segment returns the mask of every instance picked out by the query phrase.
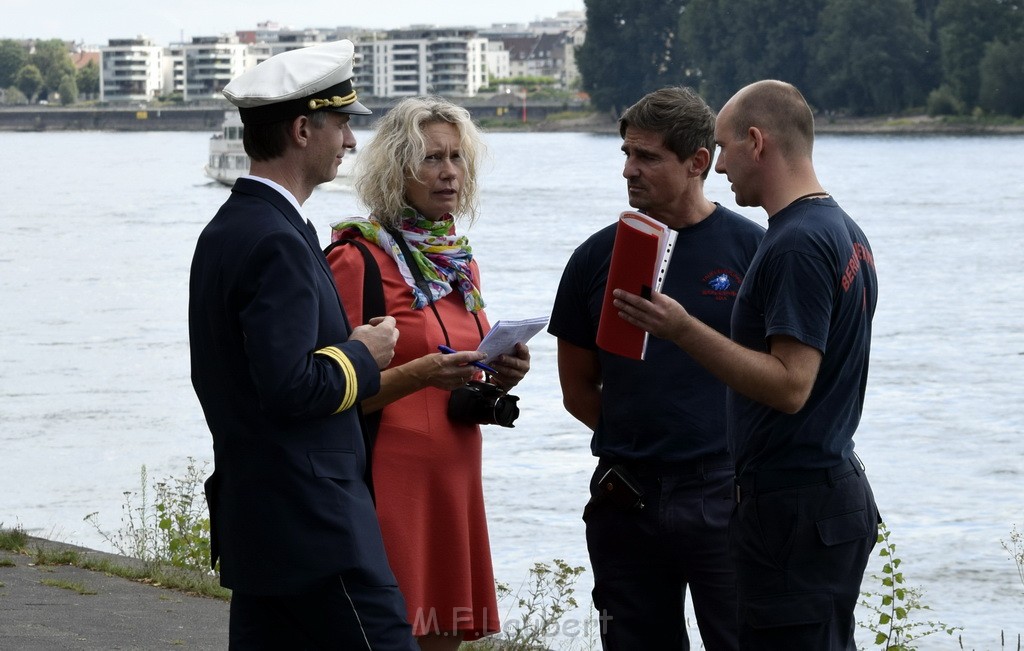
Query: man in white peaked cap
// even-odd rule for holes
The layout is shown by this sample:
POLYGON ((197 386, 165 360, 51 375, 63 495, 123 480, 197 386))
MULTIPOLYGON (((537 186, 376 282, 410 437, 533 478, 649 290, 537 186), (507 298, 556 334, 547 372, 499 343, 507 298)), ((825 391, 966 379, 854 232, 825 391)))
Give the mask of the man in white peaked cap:
POLYGON ((199 236, 191 269, 189 315, 192 381, 213 437, 214 472, 205 485, 211 517, 212 559, 220 561, 221 583, 232 590, 229 636, 231 649, 335 649, 416 650, 405 615, 405 605, 385 556, 368 477, 366 446, 359 402, 379 390, 380 370, 391 360, 398 333, 391 316, 351 329, 312 224, 301 215, 301 206, 317 185, 333 179, 345 153, 357 144, 348 123, 351 114, 369 114, 352 89, 353 44, 347 40, 282 53, 228 83, 223 94, 239 108, 244 127, 243 144, 252 161, 250 173, 235 182, 231 195, 199 236))

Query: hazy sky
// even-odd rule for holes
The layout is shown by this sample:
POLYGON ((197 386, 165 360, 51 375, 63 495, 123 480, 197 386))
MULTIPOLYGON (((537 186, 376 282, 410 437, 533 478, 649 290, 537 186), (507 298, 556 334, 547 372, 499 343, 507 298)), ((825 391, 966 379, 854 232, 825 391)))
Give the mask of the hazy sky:
POLYGON ((161 46, 198 36, 208 36, 254 28, 258 22, 270 21, 292 28, 348 26, 394 28, 413 24, 488 26, 494 23, 521 23, 552 16, 563 10, 584 11, 584 0, 514 0, 508 3, 489 0, 444 0, 437 2, 422 0, 365 0, 358 2, 315 0, 184 0, 145 1, 106 0, 0 0, 0 38, 59 38, 91 45, 105 45, 110 38, 133 38, 143 34, 161 46))

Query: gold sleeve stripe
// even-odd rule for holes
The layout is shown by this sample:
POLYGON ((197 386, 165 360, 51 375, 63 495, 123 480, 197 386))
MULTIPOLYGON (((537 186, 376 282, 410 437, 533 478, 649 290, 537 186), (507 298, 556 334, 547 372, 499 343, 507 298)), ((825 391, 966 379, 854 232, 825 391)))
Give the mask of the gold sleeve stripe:
POLYGON ((351 408, 355 404, 358 391, 358 381, 354 367, 349 359, 344 354, 341 350, 334 346, 330 346, 316 351, 316 354, 321 354, 330 358, 336 362, 340 368, 344 376, 345 382, 345 392, 340 405, 334 413, 339 413, 351 408))

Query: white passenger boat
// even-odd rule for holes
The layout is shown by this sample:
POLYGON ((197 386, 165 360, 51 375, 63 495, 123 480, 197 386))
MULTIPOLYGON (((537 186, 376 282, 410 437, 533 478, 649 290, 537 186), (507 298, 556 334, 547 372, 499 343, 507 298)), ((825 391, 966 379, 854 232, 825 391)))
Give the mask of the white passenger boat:
POLYGON ((209 158, 204 170, 208 177, 227 186, 232 186, 237 178, 248 173, 250 161, 244 150, 242 142, 242 124, 238 111, 227 111, 222 126, 221 132, 213 135, 210 140, 209 149, 209 158))
MULTIPOLYGON (((244 150, 242 139, 242 124, 240 116, 237 111, 226 111, 221 131, 210 137, 208 161, 204 168, 205 174, 211 179, 229 187, 233 185, 236 179, 248 173, 251 161, 244 150)), ((334 182, 328 187, 349 187, 351 183, 350 176, 355 155, 355 149, 346 153, 343 163, 334 182)))

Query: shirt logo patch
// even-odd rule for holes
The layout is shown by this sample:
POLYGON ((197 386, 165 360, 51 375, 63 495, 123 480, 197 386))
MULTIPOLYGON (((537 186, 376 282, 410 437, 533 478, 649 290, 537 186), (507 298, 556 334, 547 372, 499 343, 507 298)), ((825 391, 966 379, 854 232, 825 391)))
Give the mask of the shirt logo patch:
POLYGON ((731 269, 724 269, 721 268, 710 271, 701 278, 706 288, 702 291, 702 295, 710 297, 717 301, 727 301, 735 299, 739 287, 742 281, 742 276, 731 269))
POLYGON ((712 290, 719 291, 724 291, 729 289, 732 284, 728 275, 724 273, 722 273, 709 280, 707 284, 712 290))

